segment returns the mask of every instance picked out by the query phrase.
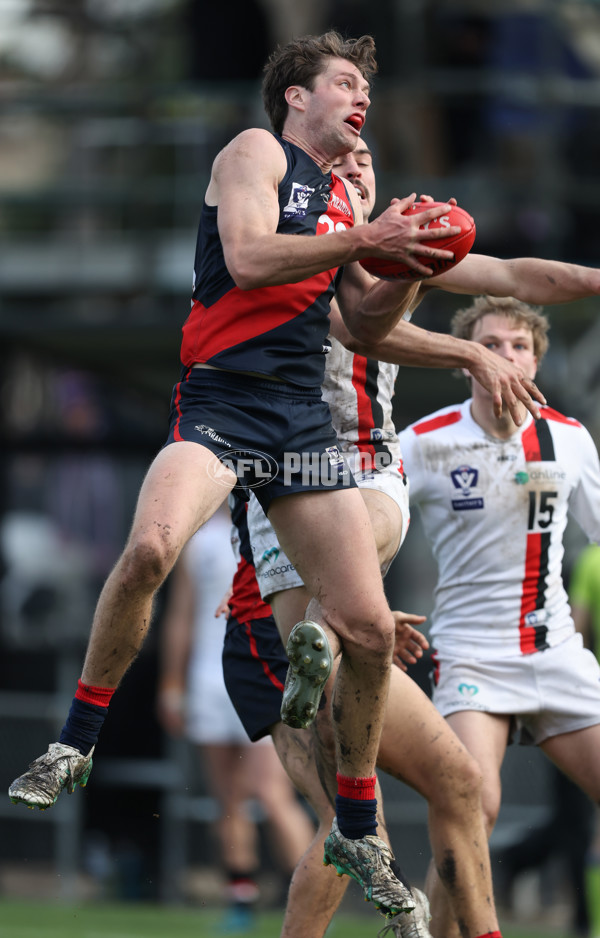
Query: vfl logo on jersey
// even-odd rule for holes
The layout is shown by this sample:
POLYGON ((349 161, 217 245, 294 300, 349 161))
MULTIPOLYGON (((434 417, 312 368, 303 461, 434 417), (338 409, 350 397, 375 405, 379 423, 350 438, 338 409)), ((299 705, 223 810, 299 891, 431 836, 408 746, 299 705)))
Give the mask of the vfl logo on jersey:
POLYGON ((292 186, 290 196, 288 203, 283 210, 283 216, 289 216, 294 215, 300 217, 306 216, 310 197, 315 191, 315 189, 304 184, 292 182, 292 186))
POLYGON ((370 437, 371 441, 376 442, 381 442, 384 438, 384 431, 380 428, 371 428, 370 433, 370 437))
POLYGON ((478 470, 465 464, 450 472, 451 478, 454 488, 460 491, 462 498, 451 500, 452 507, 456 510, 467 510, 482 509, 484 506, 484 501, 482 497, 473 495, 472 490, 477 488, 478 478, 478 470))

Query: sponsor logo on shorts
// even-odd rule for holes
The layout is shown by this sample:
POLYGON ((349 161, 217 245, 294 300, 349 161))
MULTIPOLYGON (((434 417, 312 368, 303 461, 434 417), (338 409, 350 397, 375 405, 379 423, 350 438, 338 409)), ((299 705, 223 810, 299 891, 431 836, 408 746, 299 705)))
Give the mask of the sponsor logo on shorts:
POLYGON ((264 551, 262 555, 262 559, 267 562, 270 561, 276 562, 280 552, 280 549, 277 547, 273 547, 264 551))
POLYGON ((475 685, 468 684, 463 682, 458 685, 458 690, 461 696, 468 698, 472 698, 479 692, 479 688, 475 685))
POLYGON ((316 190, 302 183, 292 182, 290 197, 288 203, 283 209, 283 216, 293 216, 302 217, 306 216, 310 197, 316 190))
POLYGON ((482 509, 484 505, 483 497, 472 494, 473 490, 477 488, 479 472, 476 468, 467 465, 463 465, 450 472, 451 480, 455 489, 459 490, 462 497, 459 499, 452 499, 451 503, 454 510, 469 510, 482 509))
POLYGON ((517 484, 521 485, 525 485, 529 480, 529 474, 525 471, 519 471, 514 475, 514 480, 517 484))
POLYGON ((228 446, 226 447, 231 447, 231 444, 217 433, 217 431, 212 428, 205 425, 196 425, 195 428, 200 434, 207 436, 214 441, 222 444, 228 446))
POLYGON ((287 573, 296 570, 295 566, 289 562, 288 564, 270 568, 259 574, 263 578, 268 578, 287 573))

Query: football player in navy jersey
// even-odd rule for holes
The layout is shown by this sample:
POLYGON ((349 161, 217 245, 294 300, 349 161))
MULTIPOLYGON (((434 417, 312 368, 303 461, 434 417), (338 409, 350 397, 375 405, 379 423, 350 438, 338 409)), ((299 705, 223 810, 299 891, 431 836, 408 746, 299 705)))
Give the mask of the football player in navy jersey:
MULTIPOLYGON (((31 806, 49 807, 64 788, 87 783, 94 749, 111 697, 137 654, 150 627, 154 595, 170 571, 184 545, 234 488, 245 492, 254 487, 281 540, 318 602, 313 621, 300 623, 297 646, 318 661, 319 677, 327 677, 332 661, 324 628, 343 646, 334 695, 338 796, 326 861, 358 878, 366 894, 385 915, 414 907, 410 890, 397 878, 388 846, 376 836, 375 765, 392 662, 395 624, 385 598, 373 535, 364 502, 342 457, 321 392, 330 300, 336 292, 345 321, 358 338, 375 339, 386 334, 404 312, 409 287, 372 279, 357 261, 370 255, 404 261, 424 278, 431 272, 418 258, 452 260, 451 252, 421 244, 436 235, 419 227, 448 210, 449 206, 434 207, 415 218, 402 214, 415 198, 395 199, 371 226, 363 225, 357 193, 330 172, 335 158, 354 149, 363 128, 369 103, 369 81, 376 69, 374 40, 367 36, 352 41, 333 33, 298 39, 275 51, 266 66, 262 98, 275 133, 256 128, 242 132, 216 156, 202 209, 197 245, 192 309, 183 329, 181 379, 174 388, 168 441, 152 463, 141 488, 129 539, 99 597, 80 681, 60 737, 10 788, 10 797, 31 806)), ((300 722, 312 718, 317 707, 292 685, 288 701, 288 719, 300 722)), ((440 236, 459 234, 459 228, 439 229, 440 236)))

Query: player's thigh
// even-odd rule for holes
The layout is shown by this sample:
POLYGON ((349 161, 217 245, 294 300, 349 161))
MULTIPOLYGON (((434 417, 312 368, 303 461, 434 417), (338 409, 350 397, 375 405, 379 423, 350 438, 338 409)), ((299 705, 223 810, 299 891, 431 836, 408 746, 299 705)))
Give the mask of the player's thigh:
POLYGON ((491 827, 495 822, 501 804, 501 785, 500 772, 509 738, 510 722, 509 716, 476 711, 457 711, 445 717, 450 726, 466 748, 477 761, 480 767, 482 776, 482 801, 487 823, 491 827))
POLYGON ((374 536, 380 566, 382 570, 386 571, 399 549, 402 537, 403 523, 402 513, 396 502, 382 492, 361 486, 360 490, 368 510, 374 536))
POLYGON ((170 444, 160 451, 149 468, 141 488, 132 527, 131 540, 154 536, 166 546, 176 545, 179 550, 197 529, 208 520, 228 495, 236 480, 235 474, 221 463, 211 451, 198 444, 184 441, 170 444))
POLYGON ((595 803, 600 803, 600 724, 579 730, 551 737, 540 744, 540 747, 556 765, 578 785, 595 803))
POLYGON ((327 614, 339 622, 356 623, 389 613, 384 593, 370 520, 363 498, 356 487, 322 492, 306 492, 277 498, 271 505, 269 516, 282 546, 296 567, 309 591, 318 599, 327 614))

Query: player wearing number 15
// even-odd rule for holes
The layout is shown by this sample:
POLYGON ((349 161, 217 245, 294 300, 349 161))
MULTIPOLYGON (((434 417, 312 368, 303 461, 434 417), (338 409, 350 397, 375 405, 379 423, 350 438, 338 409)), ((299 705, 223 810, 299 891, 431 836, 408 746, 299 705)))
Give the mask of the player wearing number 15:
MULTIPOLYGON (((489 393, 472 380, 472 399, 422 418, 399 435, 413 504, 419 504, 425 532, 439 567, 431 632, 436 667, 433 702, 480 765, 483 781, 483 806, 489 837, 501 804, 500 770, 507 745, 515 729, 521 731, 520 742, 537 745, 598 804, 600 800, 600 668, 593 654, 583 647, 581 635, 576 633, 562 580, 563 538, 569 510, 591 540, 600 541, 600 468, 597 450, 588 431, 576 420, 543 406, 537 422, 527 415, 519 428, 506 410, 501 418, 494 416, 489 393)), ((511 298, 480 297, 453 317, 453 334, 477 341, 521 366, 531 380, 547 348, 548 321, 538 310, 511 298)), ((434 871, 430 874, 429 892, 434 918, 432 933, 451 938, 459 935, 434 871)))

